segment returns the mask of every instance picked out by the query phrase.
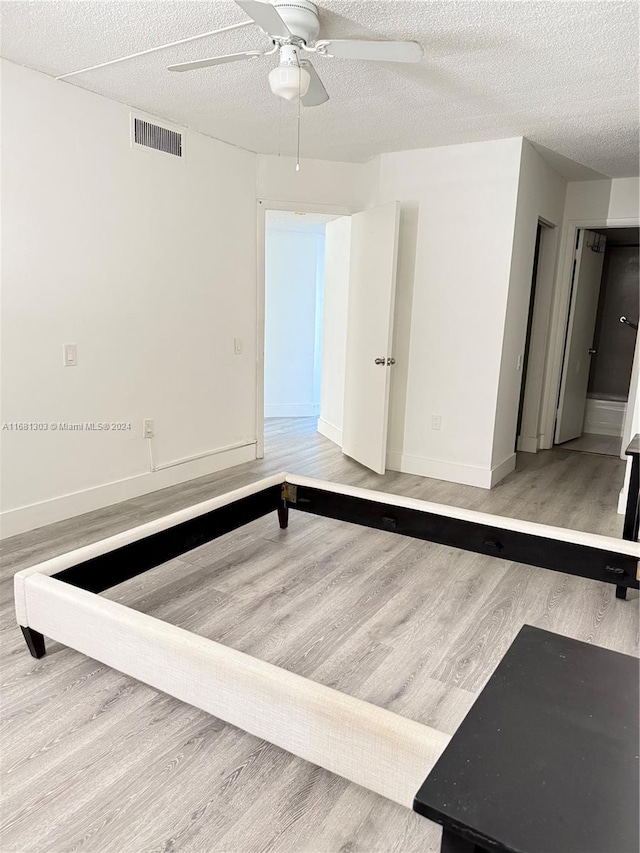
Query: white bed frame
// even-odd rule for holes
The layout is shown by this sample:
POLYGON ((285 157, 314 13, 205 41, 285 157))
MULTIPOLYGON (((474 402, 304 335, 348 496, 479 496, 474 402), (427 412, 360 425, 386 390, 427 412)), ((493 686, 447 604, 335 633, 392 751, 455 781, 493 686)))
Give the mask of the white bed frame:
POLYGON ((15 600, 17 620, 35 658, 45 654, 44 635, 411 809, 417 791, 450 740, 446 734, 312 681, 99 596, 98 592, 277 509, 281 527, 287 527, 289 507, 524 562, 520 554, 531 554, 533 564, 563 571, 557 563, 568 562, 567 571, 621 586, 638 588, 637 569, 640 546, 636 543, 502 517, 286 474, 279 474, 28 568, 15 574, 15 600))

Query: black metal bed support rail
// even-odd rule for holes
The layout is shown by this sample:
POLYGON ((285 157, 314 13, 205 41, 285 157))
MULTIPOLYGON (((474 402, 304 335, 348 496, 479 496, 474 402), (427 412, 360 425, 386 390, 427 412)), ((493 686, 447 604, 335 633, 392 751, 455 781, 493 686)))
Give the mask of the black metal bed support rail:
MULTIPOLYGON (((637 556, 486 524, 335 492, 317 487, 293 485, 284 481, 188 520, 62 570, 52 576, 71 585, 96 593, 103 591, 149 570, 272 512, 277 512, 280 528, 287 528, 290 508, 313 514, 521 563, 615 584, 617 597, 625 599, 627 588, 639 588, 637 556)), ((640 466, 640 441, 637 435, 626 451, 633 459, 624 532, 624 539, 637 540, 640 466)), ((44 636, 26 626, 21 627, 31 654, 38 658, 45 654, 44 636)))
MULTIPOLYGON (((476 522, 334 492, 320 488, 282 483, 268 488, 68 568, 54 575, 58 579, 92 592, 98 593, 149 570, 272 512, 277 511, 281 529, 287 527, 289 508, 313 514, 504 559, 615 584, 618 597, 624 598, 628 587, 639 588, 636 557, 621 553, 476 522)), ((634 458, 625 523, 625 539, 637 538, 639 453, 631 444, 629 452, 634 458)))
POLYGON ((53 576, 58 579, 91 592, 98 593, 145 572, 276 510, 282 506, 281 485, 275 485, 268 488, 156 533, 66 569, 53 576))
POLYGON ((433 513, 370 500, 365 498, 341 494, 313 487, 297 485, 295 496, 286 501, 289 507, 305 512, 407 536, 512 561, 615 584, 618 588, 639 588, 640 584, 636 576, 637 558, 627 554, 507 529, 433 513))

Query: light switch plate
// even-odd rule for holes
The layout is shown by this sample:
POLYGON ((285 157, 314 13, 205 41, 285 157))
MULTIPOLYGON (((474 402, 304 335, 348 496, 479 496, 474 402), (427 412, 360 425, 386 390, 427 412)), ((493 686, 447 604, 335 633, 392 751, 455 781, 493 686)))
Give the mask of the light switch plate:
POLYGON ((63 366, 68 367, 77 366, 77 345, 72 343, 68 343, 63 345, 63 366))

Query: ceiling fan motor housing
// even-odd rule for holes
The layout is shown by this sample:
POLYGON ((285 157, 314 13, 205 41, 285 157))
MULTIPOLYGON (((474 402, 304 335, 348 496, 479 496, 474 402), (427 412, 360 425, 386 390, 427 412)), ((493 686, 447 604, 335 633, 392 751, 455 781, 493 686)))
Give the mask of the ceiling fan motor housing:
POLYGON ((294 38, 308 44, 313 43, 317 38, 320 30, 318 12, 316 5, 308 0, 295 0, 295 2, 288 2, 288 0, 274 0, 272 4, 278 11, 294 38))

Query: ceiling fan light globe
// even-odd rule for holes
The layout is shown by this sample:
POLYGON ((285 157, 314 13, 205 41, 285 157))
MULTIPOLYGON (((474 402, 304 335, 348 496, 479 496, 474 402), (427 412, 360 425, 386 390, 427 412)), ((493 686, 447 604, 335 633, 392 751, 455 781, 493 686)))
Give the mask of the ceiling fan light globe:
POLYGON ((308 91, 311 79, 309 73, 306 69, 296 65, 281 65, 272 69, 269 75, 269 82, 272 92, 276 95, 290 101, 294 100, 305 95, 308 91))

